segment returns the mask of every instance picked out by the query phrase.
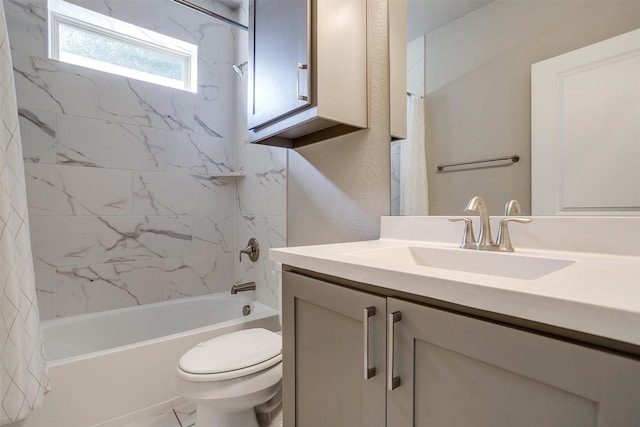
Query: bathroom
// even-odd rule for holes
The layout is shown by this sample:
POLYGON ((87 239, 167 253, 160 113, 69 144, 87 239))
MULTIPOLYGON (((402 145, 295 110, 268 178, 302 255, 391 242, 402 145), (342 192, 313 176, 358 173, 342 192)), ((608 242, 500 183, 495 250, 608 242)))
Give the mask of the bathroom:
MULTIPOLYGON (((245 143, 246 75, 235 74, 232 67, 247 61, 247 32, 228 24, 218 23, 172 1, 113 2, 78 1, 74 3, 199 45, 200 57, 199 90, 194 94, 155 87, 149 84, 47 60, 47 2, 4 0, 14 69, 24 154, 37 295, 42 320, 227 291, 235 283, 256 282, 255 299, 277 310, 280 267, 266 256, 270 248, 374 239, 379 238, 381 217, 390 214, 389 120, 387 2, 367 2, 367 48, 369 80, 369 129, 296 150, 245 143), (251 237, 258 238, 262 255, 256 264, 237 255, 251 237)), ((529 163, 524 159, 506 173, 517 173, 511 193, 525 204, 529 199, 529 163)), ((598 40, 638 27, 638 20, 631 17, 623 23, 612 20, 598 40)), ((247 5, 236 5, 229 13, 237 22, 246 23, 247 5)), ((460 211, 436 211, 440 214, 460 214, 465 203, 452 202, 460 211)), ((521 149, 526 156, 526 140, 521 149)))

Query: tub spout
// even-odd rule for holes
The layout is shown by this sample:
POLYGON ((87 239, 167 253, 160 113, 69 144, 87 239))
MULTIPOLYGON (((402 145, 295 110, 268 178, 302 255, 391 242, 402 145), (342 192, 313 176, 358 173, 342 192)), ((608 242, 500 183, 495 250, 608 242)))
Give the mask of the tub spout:
POLYGON ((231 289, 231 294, 236 294, 239 292, 254 290, 256 289, 256 285, 255 282, 246 282, 248 283, 238 284, 234 284, 231 289))

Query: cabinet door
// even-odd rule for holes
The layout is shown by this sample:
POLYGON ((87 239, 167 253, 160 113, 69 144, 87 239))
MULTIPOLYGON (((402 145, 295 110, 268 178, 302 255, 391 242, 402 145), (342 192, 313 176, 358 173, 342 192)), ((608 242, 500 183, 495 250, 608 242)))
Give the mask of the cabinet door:
POLYGON ((384 298, 291 273, 285 272, 283 276, 283 371, 284 422, 287 427, 385 427, 385 324, 386 302, 384 298), (365 366, 366 342, 368 337, 368 366, 365 366), (375 368, 375 373, 367 369, 369 375, 365 375, 365 368, 375 368))
POLYGON ((248 128, 253 129, 309 104, 308 78, 309 74, 309 24, 310 0, 250 0, 249 51, 248 128))
POLYGON ((401 320, 395 324, 395 346, 394 375, 400 378, 400 384, 394 391, 388 391, 388 426, 562 426, 640 426, 640 362, 604 352, 460 315, 390 298, 388 302, 389 313, 401 311, 401 320))

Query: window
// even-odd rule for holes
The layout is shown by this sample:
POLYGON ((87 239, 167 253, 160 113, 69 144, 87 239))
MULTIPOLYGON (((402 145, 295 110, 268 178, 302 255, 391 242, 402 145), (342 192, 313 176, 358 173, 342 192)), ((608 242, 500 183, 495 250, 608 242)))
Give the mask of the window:
POLYGON ((48 0, 49 16, 49 58, 64 62, 166 86, 193 92, 197 92, 197 46, 186 42, 133 25, 61 0, 48 0))

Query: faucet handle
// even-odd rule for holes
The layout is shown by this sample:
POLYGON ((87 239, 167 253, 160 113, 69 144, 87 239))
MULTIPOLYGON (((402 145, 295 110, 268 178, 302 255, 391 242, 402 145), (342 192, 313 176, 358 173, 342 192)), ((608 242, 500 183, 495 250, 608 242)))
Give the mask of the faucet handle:
POLYGON ((519 202, 517 200, 513 199, 506 203, 504 211, 504 216, 510 216, 516 214, 521 214, 522 212, 521 206, 519 202))
POLYGON ((247 254, 249 258, 252 262, 256 262, 259 256, 260 250, 258 241, 254 238, 250 238, 246 247, 240 251, 239 256, 239 262, 243 261, 242 260, 242 253, 247 254))
POLYGON ((508 223, 511 222, 525 223, 529 223, 533 220, 531 218, 515 217, 506 217, 500 220, 500 226, 497 239, 497 243, 500 251, 510 252, 514 251, 510 238, 508 230, 508 223))
POLYGON ((467 217, 451 217, 447 219, 451 222, 465 221, 465 226, 463 234, 462 241, 460 245, 461 248, 473 248, 473 249, 477 248, 477 245, 473 228, 473 224, 471 219, 467 217))

